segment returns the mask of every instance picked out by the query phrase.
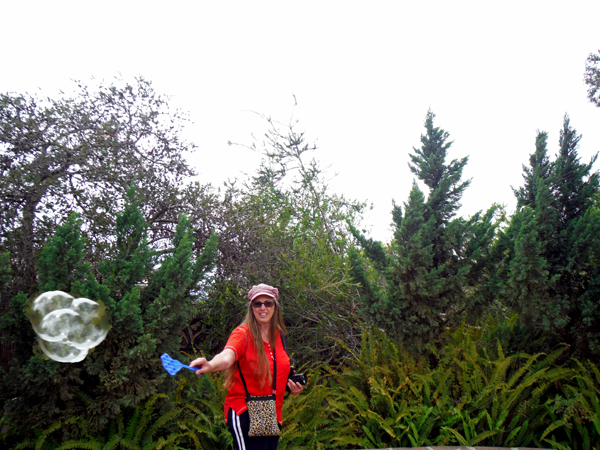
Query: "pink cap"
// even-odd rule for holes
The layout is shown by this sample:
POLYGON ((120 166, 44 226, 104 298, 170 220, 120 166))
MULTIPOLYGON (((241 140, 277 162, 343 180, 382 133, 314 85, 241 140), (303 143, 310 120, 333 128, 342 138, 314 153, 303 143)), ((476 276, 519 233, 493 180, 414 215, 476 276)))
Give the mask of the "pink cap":
POLYGON ((278 289, 268 285, 261 283, 261 284, 253 286, 251 290, 249 291, 248 296, 248 300, 251 301, 257 297, 261 295, 266 295, 278 301, 279 297, 278 289))

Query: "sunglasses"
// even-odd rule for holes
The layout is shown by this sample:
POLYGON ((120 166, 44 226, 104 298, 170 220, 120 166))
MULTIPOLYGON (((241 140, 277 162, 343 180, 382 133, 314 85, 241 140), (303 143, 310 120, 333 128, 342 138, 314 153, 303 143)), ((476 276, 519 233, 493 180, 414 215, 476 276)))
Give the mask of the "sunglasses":
POLYGON ((254 301, 256 302, 252 302, 253 309, 254 308, 259 309, 260 307, 264 305, 266 308, 270 308, 274 306, 274 302, 272 301, 264 301, 266 302, 254 301))

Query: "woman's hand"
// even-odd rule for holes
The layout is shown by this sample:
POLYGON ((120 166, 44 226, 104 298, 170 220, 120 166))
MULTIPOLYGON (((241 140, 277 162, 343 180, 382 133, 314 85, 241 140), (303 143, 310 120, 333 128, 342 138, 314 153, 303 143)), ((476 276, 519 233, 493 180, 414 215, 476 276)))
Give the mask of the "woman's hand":
POLYGON ((205 373, 212 372, 216 372, 225 370, 235 363, 235 353, 230 349, 226 349, 217 355, 210 361, 203 357, 193 360, 190 364, 191 367, 197 367, 199 368, 194 372, 198 375, 205 373))
POLYGON ((211 372, 210 368, 210 364, 205 357, 201 357, 192 361, 190 364, 191 367, 198 367, 198 369, 200 369, 195 371, 196 375, 200 375, 204 373, 211 372))
POLYGON ((295 382, 290 379, 288 379, 287 386, 289 389, 291 394, 295 396, 297 396, 301 393, 303 389, 303 385, 299 383, 295 382))

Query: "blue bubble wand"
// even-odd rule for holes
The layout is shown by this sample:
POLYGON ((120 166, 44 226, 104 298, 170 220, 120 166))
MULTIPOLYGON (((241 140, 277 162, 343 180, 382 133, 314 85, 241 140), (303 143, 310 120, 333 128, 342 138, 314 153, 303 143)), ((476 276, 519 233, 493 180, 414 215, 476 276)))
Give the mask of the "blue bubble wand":
POLYGON ((194 372, 200 369, 200 367, 193 367, 183 364, 179 361, 170 357, 167 353, 163 353, 160 358, 163 366, 166 371, 173 377, 180 369, 185 368, 194 372))

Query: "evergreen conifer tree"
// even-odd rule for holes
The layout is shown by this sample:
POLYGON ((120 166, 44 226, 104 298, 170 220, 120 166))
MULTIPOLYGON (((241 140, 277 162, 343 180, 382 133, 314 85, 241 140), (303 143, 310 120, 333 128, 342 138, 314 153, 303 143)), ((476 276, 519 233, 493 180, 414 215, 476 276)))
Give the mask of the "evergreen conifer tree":
POLYGON ((492 279, 485 273, 490 270, 487 263, 491 254, 489 250, 498 225, 494 218, 499 207, 494 206, 485 214, 478 213, 468 220, 455 217, 460 205, 460 200, 470 181, 461 181, 462 171, 467 162, 467 158, 445 162, 452 142, 448 141, 449 134, 442 129, 434 126, 434 114, 429 110, 425 122, 426 133, 421 136, 421 149, 414 149, 409 168, 429 189, 427 199, 415 183, 408 202, 404 204, 404 215, 401 207, 395 204, 392 211, 394 229, 394 239, 385 256, 381 245, 366 239, 354 227, 352 231, 370 262, 361 259, 358 252, 351 253, 352 274, 361 285, 359 289, 362 301, 376 315, 368 317, 376 326, 385 328, 389 334, 397 337, 411 348, 420 349, 427 343, 434 343, 446 326, 454 320, 458 320, 465 311, 484 301, 483 296, 490 296, 488 285, 492 279), (379 280, 369 276, 369 266, 379 273, 379 280))
POLYGON ((71 292, 75 282, 84 280, 91 271, 89 265, 82 263, 84 244, 80 230, 83 222, 76 213, 67 218, 63 225, 58 227, 52 239, 43 247, 37 264, 38 274, 38 283, 41 292, 57 290, 71 292))
POLYGON ((412 162, 409 166, 411 171, 429 188, 429 194, 427 200, 427 208, 424 214, 425 220, 434 219, 433 227, 434 237, 433 248, 435 266, 439 266, 450 258, 451 248, 446 241, 450 237, 444 232, 460 207, 460 200, 464 191, 470 185, 470 180, 461 182, 462 170, 468 161, 467 157, 457 160, 452 160, 448 165, 446 161, 447 153, 453 142, 448 140, 450 134, 439 127, 435 127, 433 122, 435 115, 429 110, 425 122, 426 134, 421 136, 421 149, 413 148, 415 154, 410 156, 412 162))
POLYGON ((85 360, 79 363, 58 363, 43 356, 33 343, 33 333, 22 312, 26 298, 23 294, 12 299, 10 312, 3 317, 0 325, 5 339, 18 345, 22 352, 14 362, 11 371, 2 378, 2 394, 14 426, 22 431, 46 426, 53 421, 75 415, 85 416, 92 430, 100 430, 123 409, 136 406, 156 393, 172 390, 175 384, 162 368, 159 357, 165 351, 178 358, 182 330, 190 320, 205 281, 214 265, 218 237, 214 234, 205 244, 202 252, 196 253, 189 220, 182 215, 171 247, 159 253, 147 243, 145 222, 133 187, 128 191, 126 208, 117 218, 112 258, 99 265, 100 279, 96 280, 81 262, 83 243, 77 229, 80 223, 75 216, 70 218, 48 242, 39 261, 41 287, 53 289, 70 286, 71 294, 103 301, 111 318, 112 327, 104 342, 90 351, 85 360), (17 327, 28 330, 25 336, 17 327), (51 270, 51 263, 61 267, 51 270))
POLYGON ((425 223, 426 207, 423 194, 415 183, 413 185, 408 202, 405 206, 406 211, 401 227, 397 231, 393 249, 394 256, 389 267, 388 313, 392 323, 402 325, 398 327, 392 327, 394 333, 404 342, 411 347, 421 348, 425 342, 431 342, 436 338, 443 321, 449 299, 441 294, 446 286, 446 279, 440 275, 445 266, 434 266, 433 237, 432 228, 435 222, 432 217, 425 223))
MULTIPOLYGON (((550 298, 551 282, 547 268, 547 262, 542 255, 542 250, 545 245, 543 241, 539 239, 538 226, 533 210, 527 206, 523 211, 521 219, 522 223, 515 244, 515 255, 510 264, 509 284, 512 299, 518 299, 522 305, 531 313, 523 317, 526 327, 531 327, 543 320, 541 314, 544 308, 551 306, 550 298)), ((550 324, 546 322, 545 327, 550 329, 550 324)))
MULTIPOLYGON (((24 293, 20 293, 9 301, 9 309, 0 321, 0 329, 4 343, 11 345, 13 358, 8 373, 3 374, 1 381, 2 399, 11 422, 11 427, 26 433, 29 429, 47 426, 49 422, 67 414, 80 414, 84 408, 83 396, 85 391, 80 388, 86 375, 79 364, 63 364, 48 359, 37 346, 34 331, 24 312, 25 307, 32 301, 24 293)), ((108 290, 97 283, 91 273, 89 266, 81 262, 84 245, 80 230, 81 222, 74 213, 65 222, 57 228, 55 235, 49 238, 42 250, 38 263, 40 292, 52 290, 61 290, 71 293, 77 297, 82 296, 99 300, 99 294, 104 292, 103 301, 107 298, 108 290)))
POLYGON ((519 313, 522 324, 539 335, 544 335, 546 346, 563 342, 570 344, 574 352, 589 356, 600 334, 596 330, 600 322, 596 306, 598 295, 599 268, 596 262, 600 246, 600 218, 592 207, 599 188, 598 173, 591 172, 596 156, 587 164, 581 163, 577 151, 581 137, 571 125, 569 117, 565 115, 559 141, 559 152, 554 162, 550 162, 546 155, 546 133, 539 131, 536 140, 536 151, 530 158, 530 167, 524 167, 524 186, 515 191, 519 208, 505 233, 514 238, 502 240, 510 269, 507 273, 506 286, 507 299, 519 313))
POLYGON ((598 191, 599 173, 591 173, 592 167, 597 158, 597 153, 588 164, 581 163, 577 150, 582 136, 577 134, 576 130, 570 126, 570 118, 565 115, 559 140, 560 150, 554 165, 553 179, 555 186, 553 192, 558 203, 558 210, 560 217, 561 228, 566 229, 576 219, 582 217, 594 202, 595 196, 598 191))
POLYGON ((547 180, 550 175, 551 165, 547 153, 547 145, 548 133, 538 131, 535 144, 536 151, 529 157, 530 167, 523 165, 523 170, 524 186, 518 189, 512 189, 517 199, 517 207, 520 208, 525 206, 529 206, 535 209, 535 199, 538 191, 537 182, 547 180))

